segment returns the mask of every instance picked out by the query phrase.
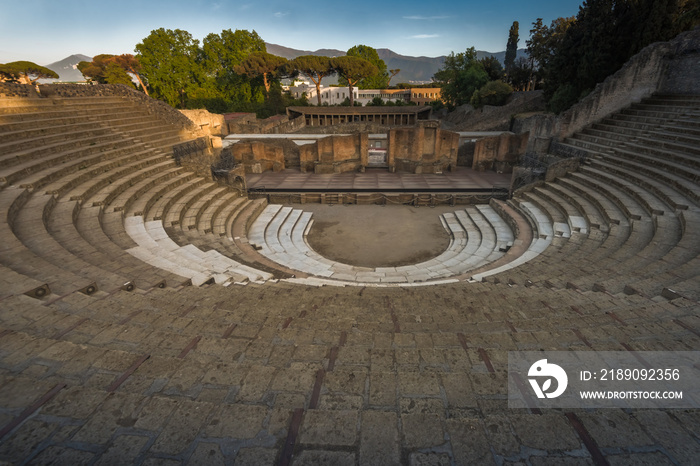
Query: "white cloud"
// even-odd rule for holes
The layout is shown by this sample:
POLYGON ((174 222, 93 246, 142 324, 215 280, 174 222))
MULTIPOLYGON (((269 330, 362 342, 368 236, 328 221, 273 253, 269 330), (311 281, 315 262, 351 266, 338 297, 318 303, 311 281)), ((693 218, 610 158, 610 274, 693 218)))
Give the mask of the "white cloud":
POLYGON ((444 15, 440 16, 428 16, 416 15, 412 15, 410 16, 404 16, 403 19, 416 20, 423 20, 427 21, 432 20, 438 20, 447 19, 451 17, 449 16, 444 15))
POLYGON ((277 12, 273 15, 277 18, 281 18, 290 14, 289 12, 277 12))
POLYGON ((408 39, 429 39, 436 38, 440 37, 439 34, 419 34, 417 35, 409 36, 408 39))

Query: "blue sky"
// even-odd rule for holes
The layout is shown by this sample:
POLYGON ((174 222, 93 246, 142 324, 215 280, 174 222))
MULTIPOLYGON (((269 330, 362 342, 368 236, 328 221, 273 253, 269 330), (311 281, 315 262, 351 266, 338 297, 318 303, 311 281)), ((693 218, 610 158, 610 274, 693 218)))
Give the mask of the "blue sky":
POLYGON ((54 62, 76 53, 92 56, 101 53, 134 53, 134 47, 153 30, 160 28, 185 30, 201 41, 209 33, 219 33, 225 29, 241 29, 254 30, 267 42, 305 50, 328 48, 344 50, 359 44, 380 48, 387 48, 404 55, 434 57, 464 50, 469 47, 492 52, 505 50, 508 32, 513 20, 520 23, 520 47, 524 47, 532 22, 539 16, 548 24, 557 17, 575 15, 582 0, 515 0, 449 1, 437 2, 409 0, 398 2, 359 0, 352 2, 298 2, 274 0, 257 1, 195 0, 114 1, 88 0, 33 0, 29 3, 15 0, 0 0, 0 63, 24 59, 44 65, 54 62))

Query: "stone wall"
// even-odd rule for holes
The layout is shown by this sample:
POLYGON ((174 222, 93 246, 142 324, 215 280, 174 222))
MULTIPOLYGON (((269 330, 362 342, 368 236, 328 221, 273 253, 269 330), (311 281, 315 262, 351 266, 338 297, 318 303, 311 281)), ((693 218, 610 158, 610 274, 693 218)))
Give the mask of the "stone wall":
POLYGON ((281 147, 257 141, 235 143, 230 149, 235 161, 242 164, 246 173, 260 173, 268 171, 278 172, 285 169, 285 162, 284 151, 281 147))
POLYGON ((335 135, 320 139, 316 143, 299 146, 300 168, 301 172, 313 172, 318 174, 339 173, 358 170, 366 166, 368 162, 368 133, 362 133, 351 135, 341 136, 335 135))
POLYGON ((40 98, 35 86, 30 86, 30 85, 7 82, 0 82, 0 97, 5 98, 40 98))
POLYGON ((305 127, 305 120, 299 118, 291 120, 285 115, 277 115, 264 119, 257 119, 254 114, 249 114, 242 117, 229 121, 225 128, 228 134, 284 134, 296 132, 305 127))
MULTIPOLYGON (((324 174, 362 170, 368 166, 369 140, 369 133, 364 132, 350 135, 332 135, 317 139, 315 143, 298 146, 290 141, 262 140, 242 141, 230 146, 224 152, 231 152, 236 162, 245 164, 247 173, 258 173, 269 170, 277 171, 286 168, 299 167, 300 171, 324 174)), ((459 145, 459 134, 432 127, 420 126, 415 128, 391 130, 388 135, 389 147, 387 154, 387 165, 389 169, 414 173, 436 173, 454 169, 457 164, 457 157, 459 145)))
POLYGON ((541 112, 545 110, 545 103, 542 91, 528 91, 526 92, 514 92, 509 98, 506 104, 502 106, 487 106, 477 109, 467 104, 459 107, 442 119, 441 128, 454 131, 513 131, 512 126, 513 115, 535 112, 541 112))
POLYGON ((529 133, 517 134, 507 132, 498 136, 483 138, 476 141, 473 158, 472 168, 479 171, 494 170, 500 173, 511 173, 514 166, 519 162, 521 157, 525 154, 528 145, 529 133))
POLYGON ((195 110, 181 110, 179 111, 201 129, 201 131, 208 135, 218 137, 222 137, 227 135, 227 130, 223 115, 211 113, 205 109, 197 109, 195 110))
POLYGON ((450 131, 446 131, 433 127, 421 125, 413 128, 396 128, 391 130, 388 135, 388 163, 391 170, 414 173, 440 173, 444 171, 453 170, 457 165, 457 159, 459 147, 459 134, 450 131))
POLYGON ((657 90, 659 93, 682 94, 700 94, 700 79, 698 79, 698 71, 700 68, 700 27, 696 27, 695 31, 690 31, 682 34, 669 43, 673 53, 666 57, 666 71, 662 78, 657 90))
POLYGON ((551 182, 558 178, 564 177, 567 173, 577 171, 580 166, 580 159, 577 157, 572 157, 557 161, 548 165, 545 177, 545 182, 551 182))

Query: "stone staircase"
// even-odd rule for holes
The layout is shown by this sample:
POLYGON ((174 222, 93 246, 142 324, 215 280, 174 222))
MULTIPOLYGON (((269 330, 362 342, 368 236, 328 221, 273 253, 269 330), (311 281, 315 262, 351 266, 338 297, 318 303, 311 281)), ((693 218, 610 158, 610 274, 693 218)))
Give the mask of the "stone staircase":
POLYGON ((565 140, 564 144, 588 154, 588 159, 580 171, 522 194, 515 202, 533 201, 544 208, 552 219, 577 218, 582 225, 585 221, 592 234, 574 251, 566 248, 564 257, 555 249, 549 252, 537 267, 532 263, 518 271, 511 271, 506 281, 602 291, 612 293, 627 292, 655 296, 663 294, 674 295, 676 286, 695 297, 692 283, 697 284, 700 247, 694 227, 700 219, 700 214, 697 184, 700 164, 700 97, 656 96, 622 111, 565 140), (555 270, 567 273, 557 280, 555 270))

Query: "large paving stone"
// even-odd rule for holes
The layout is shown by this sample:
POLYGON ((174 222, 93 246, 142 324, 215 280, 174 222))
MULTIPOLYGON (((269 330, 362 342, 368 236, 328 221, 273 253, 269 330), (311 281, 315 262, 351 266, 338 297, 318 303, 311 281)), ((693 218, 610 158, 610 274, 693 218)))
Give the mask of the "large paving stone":
POLYGON ((339 446, 346 446, 355 445, 357 440, 358 420, 359 414, 356 410, 336 411, 332 411, 312 409, 305 412, 299 439, 300 444, 321 445, 330 446, 334 445, 339 446))
POLYGON ((398 464, 400 460, 398 417, 395 413, 386 411, 364 410, 361 415, 360 447, 359 455, 360 464, 373 465, 398 464))
POLYGON ((214 407, 209 403, 182 401, 178 406, 165 425, 152 447, 150 451, 176 455, 182 453, 199 434, 200 430, 205 426, 205 421, 214 407))

